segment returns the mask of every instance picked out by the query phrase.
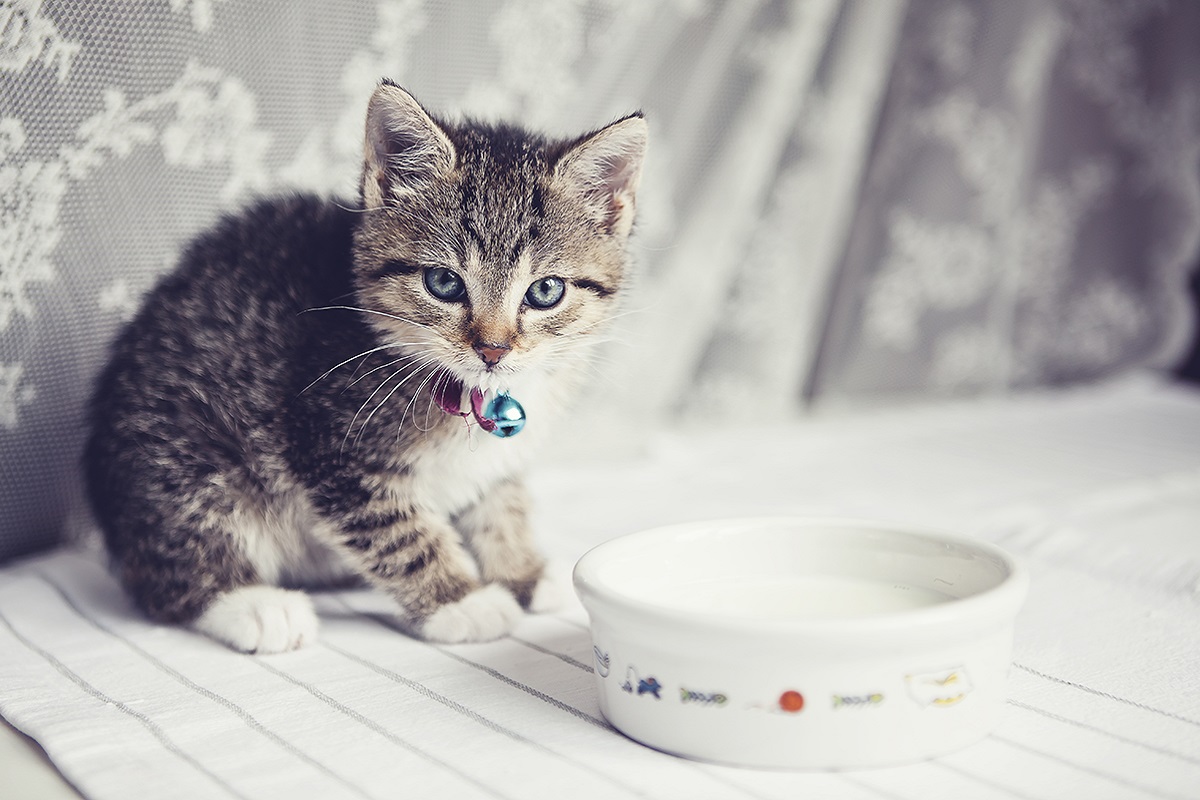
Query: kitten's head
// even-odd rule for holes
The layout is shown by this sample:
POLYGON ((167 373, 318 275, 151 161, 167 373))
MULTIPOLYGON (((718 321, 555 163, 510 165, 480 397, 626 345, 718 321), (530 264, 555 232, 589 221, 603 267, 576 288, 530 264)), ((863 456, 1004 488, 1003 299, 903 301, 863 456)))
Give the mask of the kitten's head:
POLYGON ((434 119, 405 90, 386 82, 375 91, 368 108, 361 198, 365 212, 355 240, 357 302, 377 313, 369 316, 387 342, 412 342, 410 349, 467 386, 506 390, 514 376, 530 371, 552 372, 558 364, 582 357, 578 350, 611 317, 626 277, 626 242, 633 222, 635 199, 647 137, 646 123, 636 114, 573 140, 556 142, 514 127, 471 123, 451 124, 434 119))

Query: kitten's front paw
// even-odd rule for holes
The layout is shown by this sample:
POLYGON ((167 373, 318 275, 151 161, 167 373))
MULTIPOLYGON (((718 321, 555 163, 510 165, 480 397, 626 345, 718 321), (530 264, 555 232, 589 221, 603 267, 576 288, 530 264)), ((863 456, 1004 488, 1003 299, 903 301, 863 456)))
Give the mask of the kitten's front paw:
POLYGON ((315 641, 318 628, 318 621, 311 600, 305 593, 268 586, 246 586, 221 594, 192 625, 194 629, 241 652, 264 654, 284 652, 315 641))
POLYGON ((528 608, 531 613, 547 613, 555 611, 563 607, 566 599, 566 595, 560 582, 548 574, 543 574, 534 587, 528 608))
POLYGON ((505 635, 511 631, 523 613, 515 598, 499 584, 489 584, 471 592, 460 600, 441 607, 427 618, 420 629, 421 636, 426 640, 450 643, 488 641, 505 635))

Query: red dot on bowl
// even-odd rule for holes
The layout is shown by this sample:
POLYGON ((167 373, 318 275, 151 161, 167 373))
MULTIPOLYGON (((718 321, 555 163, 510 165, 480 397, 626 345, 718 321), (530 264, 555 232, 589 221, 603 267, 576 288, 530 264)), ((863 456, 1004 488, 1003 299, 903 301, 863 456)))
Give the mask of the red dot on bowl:
POLYGON ((793 713, 798 712, 803 709, 804 703, 803 696, 798 692, 790 690, 782 693, 778 701, 780 708, 784 711, 793 713))

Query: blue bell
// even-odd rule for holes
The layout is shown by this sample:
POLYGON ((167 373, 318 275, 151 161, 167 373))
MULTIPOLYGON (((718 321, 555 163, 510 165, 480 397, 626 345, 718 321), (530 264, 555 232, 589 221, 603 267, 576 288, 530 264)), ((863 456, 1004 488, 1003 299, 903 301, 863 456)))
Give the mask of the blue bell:
POLYGON ((519 402, 507 394, 498 394, 487 404, 482 417, 495 425, 490 428, 483 425, 491 434, 505 438, 513 436, 522 431, 526 420, 525 411, 519 402))

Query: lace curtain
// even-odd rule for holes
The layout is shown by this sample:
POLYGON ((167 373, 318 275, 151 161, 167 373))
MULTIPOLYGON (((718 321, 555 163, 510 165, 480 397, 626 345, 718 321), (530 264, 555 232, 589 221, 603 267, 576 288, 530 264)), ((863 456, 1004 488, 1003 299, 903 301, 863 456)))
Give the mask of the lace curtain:
POLYGON ((287 190, 353 193, 366 97, 381 76, 393 77, 438 111, 515 119, 557 133, 573 133, 643 107, 653 130, 637 235, 638 286, 604 359, 585 428, 641 430, 685 416, 707 421, 795 415, 812 404, 1005 391, 1163 365, 1180 354, 1192 324, 1182 289, 1200 237, 1200 7, 1190 2, 873 0, 459 0, 160 0, 156 2, 0 0, 0 558, 87 528, 77 473, 84 403, 110 338, 192 235, 252 196, 287 190))

